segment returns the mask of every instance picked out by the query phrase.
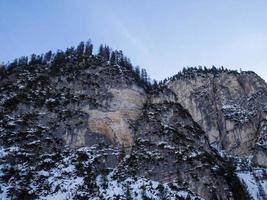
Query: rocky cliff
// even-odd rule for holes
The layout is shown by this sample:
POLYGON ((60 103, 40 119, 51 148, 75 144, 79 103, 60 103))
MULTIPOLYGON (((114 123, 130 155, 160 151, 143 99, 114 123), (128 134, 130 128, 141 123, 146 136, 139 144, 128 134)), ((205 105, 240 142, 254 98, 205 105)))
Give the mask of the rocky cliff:
POLYGON ((134 69, 128 60, 118 51, 110 52, 106 46, 95 56, 80 47, 75 50, 69 49, 65 52, 33 58, 27 63, 24 58, 0 69, 0 178, 0 198, 7 199, 169 199, 266 199, 267 188, 266 163, 266 113, 265 102, 267 88, 265 82, 252 72, 233 73, 232 71, 211 73, 185 72, 172 78, 165 83, 151 85, 142 71, 142 77, 138 68, 134 69))
POLYGON ((255 161, 258 165, 267 166, 266 135, 265 127, 266 115, 267 89, 267 84, 258 75, 253 72, 238 72, 224 70, 213 73, 211 71, 207 72, 198 70, 190 72, 190 75, 186 73, 182 76, 176 76, 168 83, 168 87, 177 95, 178 102, 182 104, 189 112, 197 123, 199 123, 206 133, 211 144, 220 149, 239 156, 253 156, 255 161))

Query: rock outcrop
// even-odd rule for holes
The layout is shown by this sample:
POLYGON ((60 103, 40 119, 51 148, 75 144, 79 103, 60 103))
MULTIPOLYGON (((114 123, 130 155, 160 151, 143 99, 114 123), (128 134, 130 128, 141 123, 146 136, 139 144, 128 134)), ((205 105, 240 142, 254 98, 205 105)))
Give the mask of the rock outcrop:
POLYGON ((168 82, 151 85, 145 72, 133 67, 121 52, 115 51, 110 55, 110 49, 104 46, 98 55, 86 54, 80 47, 76 50, 72 49, 42 58, 38 56, 26 63, 24 58, 6 68, 0 70, 0 199, 91 199, 95 200, 108 199, 186 199, 203 200, 225 199, 234 200, 256 198, 265 200, 267 191, 266 165, 267 109, 266 110, 267 90, 266 83, 253 72, 216 71, 211 72, 189 71, 171 78, 168 82))
POLYGON ((261 138, 265 137, 264 125, 265 117, 264 108, 267 101, 267 84, 258 76, 252 72, 243 72, 239 73, 230 71, 223 71, 216 73, 211 73, 197 72, 179 77, 175 77, 167 85, 177 96, 178 102, 182 104, 189 112, 195 121, 201 125, 209 138, 210 143, 220 149, 239 156, 244 156, 255 155, 257 164, 267 167, 266 156, 266 146, 257 142, 261 138), (265 149, 264 151, 258 149, 265 149))
POLYGON ((110 89, 112 96, 111 102, 107 103, 111 106, 106 110, 108 111, 90 110, 86 112, 89 114, 88 125, 89 123, 89 129, 94 132, 105 135, 110 141, 115 141, 120 145, 124 147, 128 147, 130 148, 133 144, 133 133, 130 127, 130 122, 136 120, 139 116, 146 100, 146 95, 144 91, 136 86, 133 86, 133 88, 127 89, 110 89))

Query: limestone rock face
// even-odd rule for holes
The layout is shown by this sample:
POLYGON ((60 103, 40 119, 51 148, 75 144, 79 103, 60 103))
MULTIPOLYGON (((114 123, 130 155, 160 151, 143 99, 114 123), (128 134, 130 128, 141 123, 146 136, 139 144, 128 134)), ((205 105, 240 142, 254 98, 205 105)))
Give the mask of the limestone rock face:
POLYGON ((175 103, 177 102, 177 98, 175 93, 171 90, 166 87, 162 87, 159 91, 156 91, 151 94, 150 95, 150 96, 148 100, 150 104, 154 104, 169 103, 175 103))
POLYGON ((173 78, 169 81, 154 85, 149 83, 145 71, 133 67, 120 51, 114 51, 111 59, 108 55, 109 50, 105 47, 99 55, 86 55, 69 49, 65 52, 58 52, 53 60, 46 62, 40 60, 29 63, 25 61, 7 69, 0 69, 0 199, 95 199, 161 199, 180 200, 191 199, 220 200, 227 199, 231 200, 250 199, 243 182, 245 181, 255 195, 263 200, 266 196, 266 171, 267 109, 267 95, 265 82, 252 72, 234 73, 230 71, 217 73, 185 73, 180 77, 173 78), (251 164, 251 159, 255 165, 251 164))
POLYGON ((118 144, 124 147, 131 147, 133 144, 133 137, 132 139, 133 134, 129 123, 136 120, 140 114, 144 104, 146 100, 146 95, 141 88, 136 87, 129 89, 109 89, 113 97, 109 103, 110 107, 108 107, 107 111, 95 110, 88 110, 89 117, 88 121, 89 129, 94 132, 105 135, 110 141, 118 142, 118 144))
MULTIPOLYGON (((259 126, 264 120, 263 109, 267 100, 267 86, 265 82, 253 72, 232 73, 230 72, 221 72, 217 74, 207 73, 196 73, 189 77, 185 76, 180 78, 174 79, 168 83, 168 87, 177 95, 177 101, 183 105, 190 113, 195 121, 201 125, 206 132, 207 135, 211 144, 216 146, 220 149, 239 155, 250 155, 254 153, 259 135, 259 126)), ((266 166, 267 162, 261 163, 266 166)))
MULTIPOLYGON (((224 199, 233 199, 232 190, 229 186, 226 179, 219 174, 215 168, 223 168, 223 164, 218 158, 209 145, 207 137, 197 123, 193 121, 189 113, 178 103, 164 101, 164 103, 149 104, 146 108, 137 122, 137 133, 135 137, 135 145, 129 158, 125 165, 136 165, 134 170, 130 167, 126 167, 131 173, 135 173, 141 176, 149 177, 154 180, 158 180, 169 184, 185 182, 189 184, 185 187, 195 194, 202 198, 207 199, 219 198, 224 199)), ((183 187, 181 184, 179 187, 183 187)))

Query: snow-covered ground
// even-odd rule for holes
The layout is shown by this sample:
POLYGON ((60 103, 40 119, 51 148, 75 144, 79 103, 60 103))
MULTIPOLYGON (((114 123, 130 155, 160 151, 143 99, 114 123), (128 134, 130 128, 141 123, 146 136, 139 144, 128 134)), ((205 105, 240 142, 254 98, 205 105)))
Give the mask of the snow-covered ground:
MULTIPOLYGON (((107 177, 106 182, 107 180, 107 185, 105 189, 103 187, 103 178, 101 175, 97 177, 97 185, 99 186, 101 195, 106 199, 112 199, 117 196, 126 196, 128 191, 128 195, 130 195, 132 199, 144 199, 144 197, 155 200, 160 200, 163 198, 171 200, 175 200, 179 197, 187 198, 189 197, 193 200, 197 198, 188 191, 184 189, 177 189, 180 187, 174 184, 172 188, 176 188, 177 190, 172 190, 167 183, 162 185, 158 182, 143 178, 134 178, 130 177, 125 180, 121 182, 113 179, 113 171, 107 177)), ((99 198, 94 198, 96 200, 99 198)), ((198 197, 198 199, 202 199, 198 197)))
POLYGON ((250 196, 255 200, 265 200, 267 197, 267 179, 266 175, 267 171, 266 169, 255 169, 257 170, 249 171, 243 171, 237 172, 237 174, 240 179, 245 186, 250 196))
MULTIPOLYGON (((53 155, 45 155, 46 158, 42 160, 40 164, 51 164, 53 167, 48 170, 43 169, 39 169, 22 164, 17 164, 13 166, 6 166, 9 164, 0 163, 0 176, 5 175, 7 169, 15 168, 21 178, 17 180, 12 177, 9 179, 8 183, 3 181, 0 178, 0 200, 11 200, 10 192, 21 189, 21 181, 25 181, 22 176, 27 174, 30 168, 32 176, 27 187, 28 194, 35 194, 39 200, 70 200, 78 197, 85 197, 89 199, 96 200, 105 199, 110 200, 119 198, 125 199, 129 198, 136 199, 142 199, 146 197, 150 199, 159 200, 163 198, 174 200, 181 197, 187 199, 185 198, 197 199, 197 196, 196 196, 185 188, 174 183, 168 184, 164 184, 141 177, 132 177, 130 176, 125 179, 120 179, 116 178, 116 169, 109 169, 107 174, 99 174, 95 177, 90 175, 86 170, 77 168, 77 164, 79 164, 86 167, 90 167, 93 161, 98 155, 99 151, 95 152, 93 148, 79 148, 76 152, 68 153, 55 163, 52 159, 53 155), (80 161, 77 163, 77 156, 80 152, 88 156, 86 161, 80 161), (89 178, 89 182, 92 181, 94 187, 93 192, 88 184, 88 176, 89 178)), ((20 154, 22 150, 17 147, 12 147, 5 149, 0 147, 0 159, 4 158, 11 154, 20 154)))

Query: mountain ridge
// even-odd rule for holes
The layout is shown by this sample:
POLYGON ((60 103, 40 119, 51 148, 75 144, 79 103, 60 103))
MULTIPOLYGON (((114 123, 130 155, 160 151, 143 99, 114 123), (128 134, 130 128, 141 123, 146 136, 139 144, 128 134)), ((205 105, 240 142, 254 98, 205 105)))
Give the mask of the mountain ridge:
MULTIPOLYGON (((264 117, 254 123, 260 123, 259 134, 253 134, 255 142, 252 147, 253 160, 246 154, 245 156, 219 145, 215 146, 218 150, 211 146, 212 142, 205 126, 197 120, 196 113, 212 108, 199 98, 207 87, 192 84, 196 82, 207 82, 197 80, 198 72, 191 69, 184 70, 184 80, 174 78, 158 83, 151 84, 145 70, 135 69, 121 51, 112 51, 108 46, 100 46, 98 55, 92 55, 92 43, 80 43, 77 48, 69 48, 65 52, 59 51, 55 54, 48 52, 43 56, 33 55, 30 59, 23 57, 13 62, 5 69, 1 68, 0 77, 1 100, 0 105, 0 142, 1 198, 8 199, 173 199, 255 199, 254 195, 260 199, 266 198, 266 172, 264 155, 266 157, 265 140, 265 125, 262 121, 264 117), (245 180, 241 178, 250 175, 257 189, 252 193, 245 180), (263 144, 255 137, 262 134, 263 144), (186 99, 191 99, 194 104, 188 106, 186 99), (198 100, 203 107, 195 106, 198 100), (192 94, 196 95, 196 101, 192 98, 192 94), (184 84, 188 89, 181 89, 184 84)), ((224 118, 216 118, 217 121, 240 120, 247 116, 243 113, 235 115, 236 110, 226 107, 226 115, 219 109, 224 118), (233 114, 235 118, 227 119, 228 113, 233 114)), ((252 101, 258 110, 262 109, 261 105, 265 100, 265 89, 262 94, 251 92, 252 101)), ((220 82, 220 69, 212 68, 201 72, 220 82)), ((223 73, 235 80, 235 76, 251 76, 252 72, 236 72, 223 69, 223 73)), ((259 91, 266 86, 257 77, 248 85, 255 85, 248 90, 259 91)), ((214 105, 214 86, 211 82, 211 92, 204 93, 204 99, 212 99, 209 105, 214 105)), ((231 90, 226 89, 225 99, 235 100, 231 90)), ((228 144, 224 138, 219 138, 217 144, 228 144)), ((204 114, 203 121, 209 120, 204 114)), ((210 128, 216 129, 212 122, 210 128)), ((260 111, 257 116, 263 115, 260 111)), ((206 75, 204 79, 209 80, 206 75)))

